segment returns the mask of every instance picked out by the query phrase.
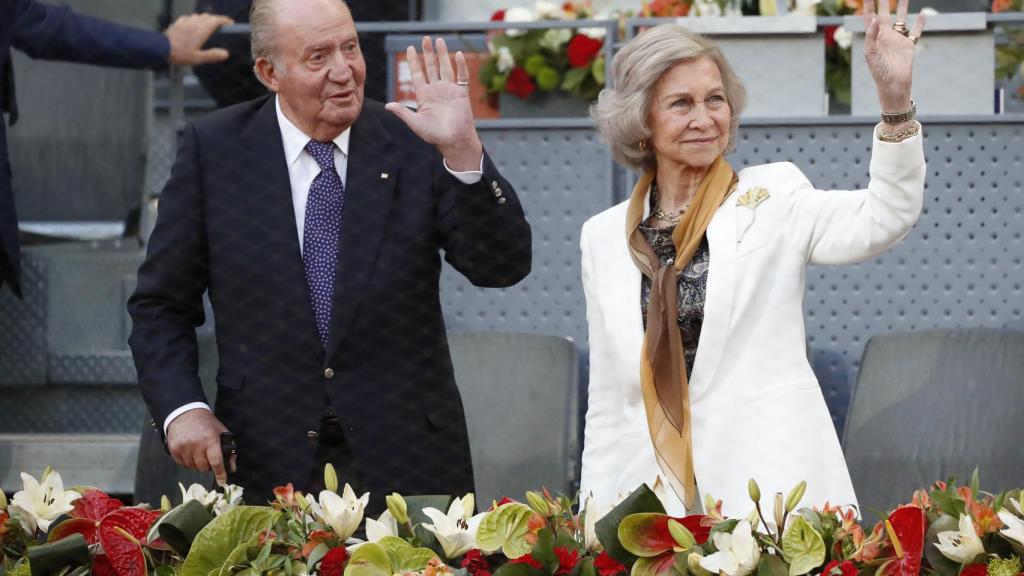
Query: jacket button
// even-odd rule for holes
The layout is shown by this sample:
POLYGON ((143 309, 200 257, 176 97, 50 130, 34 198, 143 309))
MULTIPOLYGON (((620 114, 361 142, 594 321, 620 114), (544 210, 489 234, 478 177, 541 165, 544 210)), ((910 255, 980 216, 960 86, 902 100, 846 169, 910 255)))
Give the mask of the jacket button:
POLYGON ((313 440, 317 439, 319 435, 318 432, 311 430, 307 432, 307 438, 311 440, 313 440))
POLYGON ((496 197, 500 197, 503 195, 503 191, 499 188, 495 188, 493 191, 494 196, 496 197))
POLYGON ((324 370, 323 374, 326 379, 331 379, 334 377, 335 373, 333 369, 329 367, 324 370))
POLYGON ((501 205, 505 204, 507 200, 506 199, 505 197, 500 197, 496 199, 497 204, 501 205))

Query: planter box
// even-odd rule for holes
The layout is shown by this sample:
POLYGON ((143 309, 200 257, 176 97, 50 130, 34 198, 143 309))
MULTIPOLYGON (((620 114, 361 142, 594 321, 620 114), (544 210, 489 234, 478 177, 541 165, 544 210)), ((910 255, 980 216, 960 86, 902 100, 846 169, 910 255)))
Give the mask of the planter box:
POLYGON ((751 16, 733 17, 688 17, 676 19, 677 23, 712 39, 720 48, 747 88, 747 102, 744 117, 819 117, 827 115, 827 106, 824 70, 824 39, 817 31, 816 18, 809 16, 787 15, 768 17, 751 16))
MULTIPOLYGON (((929 17, 915 56, 913 87, 913 96, 921 115, 993 114, 994 109, 994 40, 992 30, 988 29, 985 13, 946 13, 929 17)), ((880 113, 875 86, 863 57, 864 21, 858 16, 846 18, 844 25, 854 33, 852 52, 852 114, 859 116, 874 116, 880 113)), ((908 26, 912 26, 915 14, 908 18, 908 26)))
POLYGON ((572 95, 561 91, 554 91, 544 93, 536 92, 527 99, 523 100, 514 95, 506 93, 500 94, 499 102, 500 118, 518 118, 583 117, 588 116, 590 103, 572 95))

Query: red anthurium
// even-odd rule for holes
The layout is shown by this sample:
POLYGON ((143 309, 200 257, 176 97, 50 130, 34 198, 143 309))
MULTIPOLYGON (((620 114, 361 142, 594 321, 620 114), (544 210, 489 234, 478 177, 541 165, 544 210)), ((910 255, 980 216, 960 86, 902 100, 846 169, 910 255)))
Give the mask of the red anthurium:
POLYGON ((893 511, 889 516, 888 521, 899 542, 895 546, 897 557, 894 562, 888 563, 884 572, 885 576, 917 576, 920 572, 925 533, 925 518, 923 510, 915 506, 904 506, 893 511))
POLYGON ((669 574, 674 570, 673 566, 675 550, 679 545, 672 536, 669 527, 669 520, 675 520, 689 531, 698 545, 706 542, 711 528, 703 525, 704 515, 693 515, 682 518, 674 518, 664 514, 652 513, 640 513, 627 516, 619 525, 618 533, 619 539, 625 549, 640 558, 634 566, 633 571, 634 575, 657 576, 669 574))
POLYGON ((964 567, 960 573, 960 576, 987 576, 987 565, 979 563, 980 564, 972 564, 964 567))
POLYGON ((100 490, 96 489, 88 489, 82 493, 82 497, 75 500, 73 509, 69 515, 73 518, 100 521, 108 514, 119 509, 124 508, 124 504, 120 500, 111 497, 100 490))
POLYGON ((122 508, 106 515, 99 523, 99 539, 103 546, 107 559, 118 576, 147 576, 145 558, 141 547, 152 524, 161 515, 159 511, 144 510, 139 508, 122 508))

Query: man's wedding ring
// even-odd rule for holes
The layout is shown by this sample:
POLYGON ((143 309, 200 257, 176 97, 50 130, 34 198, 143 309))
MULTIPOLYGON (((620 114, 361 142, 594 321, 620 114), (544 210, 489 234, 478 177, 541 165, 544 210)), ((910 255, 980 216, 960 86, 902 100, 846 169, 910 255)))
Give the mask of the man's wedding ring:
POLYGON ((467 81, 457 81, 456 84, 462 86, 468 86, 469 82, 467 81))
POLYGON ((897 32, 906 37, 909 37, 909 30, 906 25, 906 22, 902 20, 897 20, 892 23, 893 30, 897 32))

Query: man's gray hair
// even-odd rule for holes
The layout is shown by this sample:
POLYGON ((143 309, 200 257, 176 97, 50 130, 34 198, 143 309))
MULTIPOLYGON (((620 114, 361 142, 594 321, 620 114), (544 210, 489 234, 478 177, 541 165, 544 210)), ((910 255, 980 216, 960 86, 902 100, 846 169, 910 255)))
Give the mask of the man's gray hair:
MULTIPOLYGON (((279 9, 277 0, 253 0, 250 15, 251 41, 251 55, 254 62, 261 57, 272 58, 276 42, 274 36, 274 20, 279 9)), ((347 3, 342 0, 338 1, 347 7, 347 3)))
POLYGON ((664 24, 644 31, 626 44, 614 57, 612 66, 615 87, 602 90, 596 103, 591 108, 591 116, 602 136, 610 145, 614 158, 623 165, 639 170, 652 169, 655 164, 655 155, 650 146, 640 146, 652 136, 648 121, 654 87, 663 75, 677 64, 706 56, 716 64, 721 74, 726 98, 731 108, 730 130, 726 152, 733 150, 740 116, 745 105, 746 93, 744 86, 720 50, 712 42, 680 25, 664 24))

